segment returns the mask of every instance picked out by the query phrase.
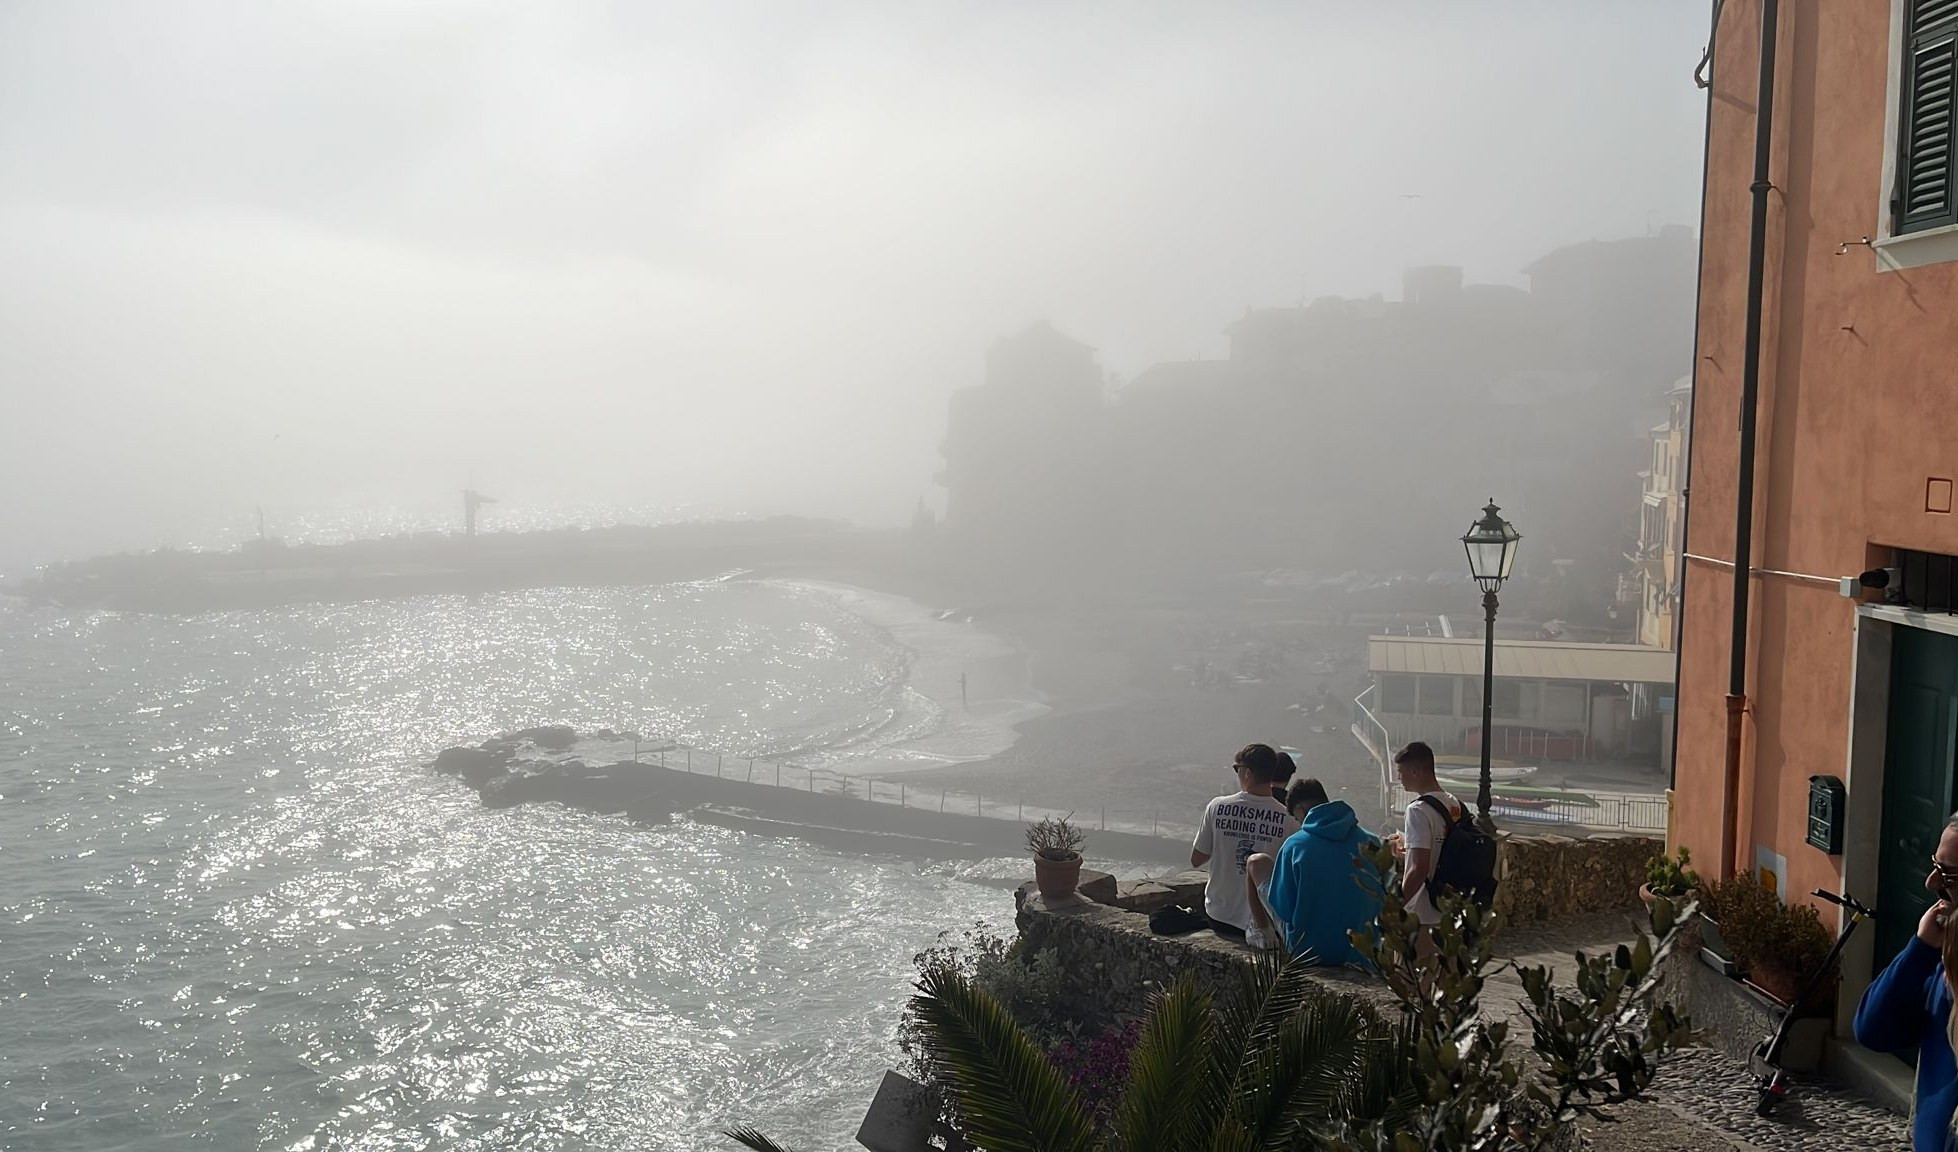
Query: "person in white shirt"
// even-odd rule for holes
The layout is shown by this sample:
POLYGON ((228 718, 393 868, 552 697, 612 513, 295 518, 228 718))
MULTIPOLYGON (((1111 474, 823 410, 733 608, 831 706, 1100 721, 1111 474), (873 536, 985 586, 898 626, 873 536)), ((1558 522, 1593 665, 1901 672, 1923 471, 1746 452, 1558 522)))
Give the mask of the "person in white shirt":
POLYGON ((1240 940, 1253 924, 1246 878, 1247 858, 1256 853, 1273 853, 1293 826, 1285 805, 1271 795, 1282 771, 1278 753, 1267 744, 1251 744, 1239 751, 1232 764, 1240 788, 1236 793, 1213 798, 1207 806, 1191 851, 1191 867, 1208 868, 1210 876, 1205 895, 1205 912, 1213 930, 1223 936, 1240 940))
POLYGON ((1416 938, 1417 956, 1424 962, 1435 953, 1435 945, 1430 928, 1440 923, 1441 915, 1427 889, 1451 821, 1460 819, 1463 803, 1442 788, 1437 780, 1433 750, 1425 742, 1414 741, 1398 752, 1394 760, 1403 790, 1413 795, 1406 806, 1404 833, 1400 848, 1403 854, 1402 895, 1408 909, 1425 929, 1416 938), (1449 813, 1446 819, 1425 796, 1434 798, 1449 813))

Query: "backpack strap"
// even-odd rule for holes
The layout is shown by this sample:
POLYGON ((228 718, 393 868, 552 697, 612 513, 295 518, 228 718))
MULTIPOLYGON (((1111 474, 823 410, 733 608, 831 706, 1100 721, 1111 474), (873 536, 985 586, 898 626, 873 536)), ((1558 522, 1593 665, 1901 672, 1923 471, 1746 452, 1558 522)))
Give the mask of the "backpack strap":
POLYGON ((1424 802, 1443 817, 1445 826, 1451 826, 1459 821, 1460 817, 1454 813, 1439 799, 1431 794, 1423 793, 1417 797, 1418 801, 1424 802))
POLYGON ((1442 800, 1428 793, 1423 793, 1418 798, 1443 818, 1443 832, 1433 847, 1438 854, 1448 838, 1451 831, 1466 818, 1467 812, 1466 805, 1462 808, 1460 816, 1452 812, 1442 800))

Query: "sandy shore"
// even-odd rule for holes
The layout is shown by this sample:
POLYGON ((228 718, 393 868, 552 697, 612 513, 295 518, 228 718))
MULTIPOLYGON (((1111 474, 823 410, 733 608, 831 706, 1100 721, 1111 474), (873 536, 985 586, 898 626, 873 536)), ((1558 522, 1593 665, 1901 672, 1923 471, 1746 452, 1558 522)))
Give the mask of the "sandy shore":
POLYGON ((1191 610, 1148 614, 1113 613, 1099 620, 990 620, 989 625, 1028 641, 1033 684, 1049 702, 1053 711, 1019 725, 1019 739, 996 756, 913 778, 1086 813, 1104 807, 1129 811, 1161 809, 1166 820, 1191 823, 1210 797, 1236 790, 1230 762, 1237 749, 1252 740, 1296 748, 1301 774, 1318 776, 1333 794, 1349 799, 1365 815, 1377 807, 1375 772, 1346 728, 1349 700, 1362 687, 1349 656, 1364 652, 1364 641, 1268 621, 1247 638, 1242 623, 1191 610), (1250 651, 1269 656, 1253 682, 1199 680, 1198 662, 1229 664, 1250 651))
POLYGON ((879 629, 909 655, 902 698, 886 726, 859 744, 797 757, 841 774, 887 778, 977 761, 1006 751, 1017 739, 1019 726, 1050 711, 1044 697, 1031 683, 1029 650, 1022 644, 975 622, 967 612, 935 607, 905 595, 840 582, 776 577, 768 583, 820 596, 879 629))
MULTIPOLYGON (((1229 766, 1236 749, 1255 740, 1296 749, 1302 775, 1316 776, 1370 821, 1378 817, 1377 772, 1347 730, 1352 696, 1365 686, 1364 631, 1307 622, 1282 605, 1095 601, 1084 598, 1062 608, 1004 602, 885 573, 830 571, 801 577, 894 594, 914 603, 1010 643, 1014 658, 976 648, 969 668, 947 659, 942 636, 920 648, 919 687, 946 705, 946 729, 970 737, 974 725, 1008 724, 1007 739, 977 758, 952 755, 934 766, 930 755, 972 745, 949 740, 924 757, 857 765, 852 772, 983 795, 992 801, 1074 810, 1092 825, 1102 808, 1131 820, 1159 812, 1166 823, 1191 824, 1209 798, 1236 788, 1229 766), (959 706, 955 673, 968 672, 966 701, 959 706)), ((907 645, 918 639, 893 631, 907 645)))

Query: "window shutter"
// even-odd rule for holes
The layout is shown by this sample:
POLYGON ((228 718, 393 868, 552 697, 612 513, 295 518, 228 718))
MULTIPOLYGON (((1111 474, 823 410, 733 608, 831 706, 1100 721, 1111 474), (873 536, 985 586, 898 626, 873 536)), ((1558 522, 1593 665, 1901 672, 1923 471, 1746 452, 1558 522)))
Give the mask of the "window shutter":
POLYGON ((1954 159, 1958 159, 1958 140, 1954 140, 1954 128, 1958 128, 1958 0, 1912 0, 1904 45, 1907 49, 1894 211, 1897 234, 1958 223, 1958 187, 1954 187, 1954 159))

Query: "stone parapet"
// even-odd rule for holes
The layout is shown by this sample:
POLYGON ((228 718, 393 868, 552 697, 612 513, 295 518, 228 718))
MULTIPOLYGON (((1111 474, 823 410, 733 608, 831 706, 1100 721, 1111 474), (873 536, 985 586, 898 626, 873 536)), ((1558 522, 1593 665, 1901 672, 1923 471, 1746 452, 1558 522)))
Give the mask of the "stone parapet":
POLYGON ((1512 924, 1544 923, 1566 918, 1639 907, 1638 888, 1644 883, 1650 859, 1664 852, 1663 842, 1654 838, 1599 836, 1576 839, 1554 836, 1503 836, 1500 846, 1496 909, 1512 924))
MULTIPOLYGON (((1257 954, 1241 943, 1226 940, 1205 929, 1177 937, 1152 934, 1147 914, 1080 898, 1050 903, 1029 892, 1020 902, 1017 920, 1021 946, 1029 955, 1052 949, 1060 958, 1064 981, 1063 994, 1074 1011, 1095 1024, 1116 1024, 1146 1016, 1152 997, 1189 973, 1202 989, 1219 998, 1236 986, 1243 972, 1256 962, 1257 954)), ((1382 985, 1356 973, 1328 970, 1320 977, 1329 990, 1351 991, 1385 1002, 1386 990, 1382 985)))
MULTIPOLYGON (((1149 914, 1173 902, 1200 907, 1208 874, 1197 869, 1118 885, 1103 874, 1084 871, 1080 894, 1052 904, 1039 897, 1030 881, 1015 894, 1021 946, 1029 955, 1052 949, 1059 956, 1066 984, 1064 993, 1083 1017, 1110 1024, 1144 1016, 1152 996, 1188 972, 1212 995, 1222 995, 1257 957, 1248 947, 1203 930, 1178 936, 1158 936, 1149 929, 1149 914)), ((1649 859, 1664 849, 1659 841, 1639 837, 1570 839, 1558 837, 1504 838, 1501 849, 1498 907, 1510 925, 1537 925, 1639 907, 1638 891, 1649 859)), ((1355 993, 1384 1004, 1388 994, 1380 983, 1354 971, 1325 970, 1318 978, 1327 989, 1355 993)))

